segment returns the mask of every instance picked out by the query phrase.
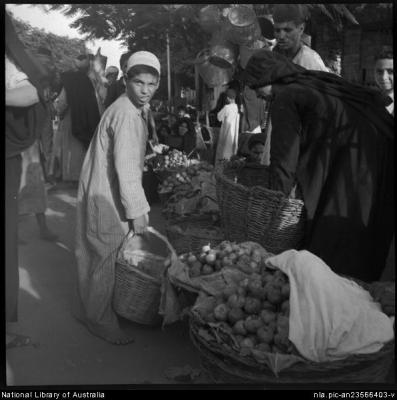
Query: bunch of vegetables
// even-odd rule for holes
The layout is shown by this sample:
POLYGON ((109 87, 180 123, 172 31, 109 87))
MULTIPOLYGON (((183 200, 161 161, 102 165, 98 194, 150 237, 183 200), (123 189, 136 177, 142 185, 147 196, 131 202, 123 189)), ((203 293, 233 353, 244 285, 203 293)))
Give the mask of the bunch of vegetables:
POLYGON ((167 154, 156 157, 154 168, 156 170, 162 171, 170 169, 173 169, 181 167, 185 167, 188 165, 189 161, 186 154, 176 149, 171 149, 167 154))
POLYGON ((210 324, 221 324, 229 331, 234 343, 240 354, 244 356, 249 355, 254 351, 290 354, 296 351, 288 338, 289 332, 289 317, 290 307, 289 300, 290 288, 287 275, 279 270, 272 270, 262 265, 259 273, 255 273, 235 284, 227 286, 221 295, 211 298, 212 301, 207 303, 206 307, 198 309, 201 319, 210 324))
POLYGON ((165 206, 162 211, 166 218, 174 218, 190 216, 198 216, 207 215, 213 217, 214 221, 219 219, 219 210, 216 198, 216 186, 213 170, 213 166, 205 162, 200 162, 175 172, 165 180, 159 187, 159 193, 168 195, 169 196, 165 206))
POLYGON ((197 277, 203 275, 209 275, 220 270, 225 267, 236 268, 248 275, 255 273, 259 273, 261 265, 263 264, 265 258, 263 253, 256 247, 252 244, 246 243, 237 244, 228 241, 224 241, 214 248, 212 248, 208 245, 203 246, 200 252, 191 252, 180 256, 180 260, 186 264, 189 268, 189 274, 191 278, 197 277))
POLYGON ((176 191, 180 186, 184 185, 183 189, 191 190, 191 178, 186 171, 182 171, 173 174, 166 178, 160 186, 159 189, 159 193, 172 193, 176 191))
POLYGON ((175 172, 164 180, 162 184, 160 185, 159 190, 160 193, 173 193, 177 190, 179 186, 187 184, 193 188, 195 183, 192 179, 199 176, 201 172, 210 172, 213 170, 213 166, 205 162, 199 162, 191 165, 185 168, 180 168, 179 172, 175 172))

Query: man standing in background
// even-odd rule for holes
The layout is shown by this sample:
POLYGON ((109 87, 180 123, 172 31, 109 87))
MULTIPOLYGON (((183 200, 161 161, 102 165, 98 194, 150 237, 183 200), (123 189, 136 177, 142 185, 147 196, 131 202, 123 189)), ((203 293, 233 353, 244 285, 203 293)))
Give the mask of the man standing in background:
POLYGON ((294 63, 310 70, 315 70, 329 72, 323 61, 318 53, 302 42, 302 37, 305 27, 305 23, 308 19, 309 13, 306 6, 302 4, 280 4, 275 6, 273 15, 275 36, 277 43, 273 50, 274 51, 282 54, 294 63))

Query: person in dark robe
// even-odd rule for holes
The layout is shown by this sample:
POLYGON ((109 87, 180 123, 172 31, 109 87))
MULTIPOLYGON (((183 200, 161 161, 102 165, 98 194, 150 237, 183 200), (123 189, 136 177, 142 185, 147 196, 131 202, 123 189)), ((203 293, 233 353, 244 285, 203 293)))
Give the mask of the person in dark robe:
POLYGON ((283 56, 273 52, 261 51, 251 57, 243 77, 246 84, 256 91, 257 95, 272 100, 271 115, 272 129, 271 163, 269 167, 269 188, 280 191, 288 196, 293 188, 297 184, 305 203, 307 218, 306 229, 303 247, 320 257, 336 272, 366 281, 375 281, 381 275, 394 230, 394 121, 385 108, 385 97, 377 91, 351 83, 336 75, 320 71, 310 71, 294 64, 283 56))
POLYGON ((62 74, 61 78, 66 94, 68 106, 70 107, 71 115, 71 126, 73 136, 81 142, 86 150, 88 149, 91 139, 100 120, 100 112, 94 87, 85 69, 80 69, 76 71, 69 71, 62 74))
POLYGON ((30 57, 18 37, 9 14, 5 13, 6 39, 6 95, 5 154, 5 261, 5 288, 7 333, 6 338, 7 348, 29 344, 30 338, 10 332, 9 325, 18 321, 18 295, 19 291, 18 252, 18 193, 20 185, 22 160, 21 153, 29 148, 40 135, 47 118, 47 113, 45 105, 45 92, 49 82, 44 69, 38 62, 30 57))

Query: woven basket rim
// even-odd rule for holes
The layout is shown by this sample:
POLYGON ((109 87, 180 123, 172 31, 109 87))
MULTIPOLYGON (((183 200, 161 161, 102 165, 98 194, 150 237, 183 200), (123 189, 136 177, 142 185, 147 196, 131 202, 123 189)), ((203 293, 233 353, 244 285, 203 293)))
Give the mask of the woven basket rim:
MULTIPOLYGON (((388 342, 384 344, 382 348, 376 352, 367 354, 353 354, 341 360, 330 361, 317 363, 313 361, 305 359, 303 356, 299 355, 302 359, 302 363, 299 364, 303 371, 306 366, 307 370, 309 367, 313 368, 322 368, 327 369, 334 370, 336 366, 346 364, 357 360, 357 364, 361 362, 369 361, 377 355, 384 353, 390 352, 394 347, 394 338, 388 342)), ((200 323, 194 315, 190 312, 189 325, 198 342, 200 342, 205 346, 212 352, 211 348, 215 346, 209 346, 204 339, 195 334, 194 330, 195 326, 200 327, 200 323)), ((218 354, 229 357, 237 363, 241 364, 242 369, 246 364, 240 358, 237 354, 225 354, 225 351, 219 346, 218 354)), ((264 364, 259 363, 252 358, 250 363, 259 365, 257 366, 263 368, 264 364)), ((288 372, 289 367, 284 370, 284 372, 288 372)))
POLYGON ((215 178, 222 181, 222 180, 226 182, 230 185, 239 190, 247 192, 248 196, 254 196, 259 195, 262 193, 266 193, 275 196, 281 197, 282 200, 286 200, 295 202, 300 204, 304 204, 304 201, 301 199, 287 197, 283 192, 279 191, 272 190, 262 186, 254 186, 248 187, 241 184, 242 183, 235 182, 231 179, 225 174, 225 167, 221 163, 215 170, 215 178))
MULTIPOLYGON (((296 375, 297 371, 288 374, 288 369, 280 372, 281 375, 276 375, 269 369, 257 372, 257 368, 245 368, 232 360, 228 357, 218 355, 200 342, 190 329, 189 334, 192 342, 199 352, 202 367, 207 370, 217 383, 239 383, 237 382, 264 384, 293 384, 300 383, 304 384, 311 383, 327 383, 344 382, 343 376, 346 376, 340 368, 326 371, 321 371, 305 373, 296 375), (219 379, 219 372, 222 374, 219 379), (333 374, 337 371, 337 375, 333 374)), ((388 369, 391 363, 391 359, 382 365, 375 375, 373 370, 368 372, 367 369, 356 371, 356 376, 360 379, 352 379, 352 371, 346 382, 380 382, 379 377, 385 377, 388 369)), ((364 368, 369 363, 365 362, 364 368)))
POLYGON ((171 231, 176 233, 181 234, 180 232, 174 230, 176 226, 177 227, 181 227, 184 232, 182 234, 190 236, 198 236, 196 235, 192 235, 184 231, 185 228, 190 226, 191 227, 195 228, 196 231, 209 230, 216 230, 220 233, 222 232, 221 227, 217 226, 214 226, 214 222, 212 220, 208 219, 199 219, 195 220, 185 219, 187 220, 175 221, 168 221, 166 224, 166 230, 171 230, 171 231), (198 222, 200 222, 204 223, 208 222, 208 228, 198 227, 194 227, 194 224, 198 222))
POLYGON ((150 275, 144 272, 138 268, 134 266, 133 266, 122 260, 117 260, 116 263, 116 269, 118 265, 120 265, 127 269, 131 272, 133 272, 140 276, 140 277, 149 281, 151 281, 151 283, 153 283, 161 285, 161 278, 157 278, 150 275))

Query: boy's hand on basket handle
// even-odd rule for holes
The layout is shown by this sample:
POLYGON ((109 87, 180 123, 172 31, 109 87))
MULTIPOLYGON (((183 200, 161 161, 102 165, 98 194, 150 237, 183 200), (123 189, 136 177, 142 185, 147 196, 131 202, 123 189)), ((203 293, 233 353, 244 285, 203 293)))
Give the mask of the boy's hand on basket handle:
POLYGON ((143 214, 143 215, 133 220, 132 221, 132 226, 134 234, 140 235, 144 234, 149 224, 149 219, 148 214, 143 214))

